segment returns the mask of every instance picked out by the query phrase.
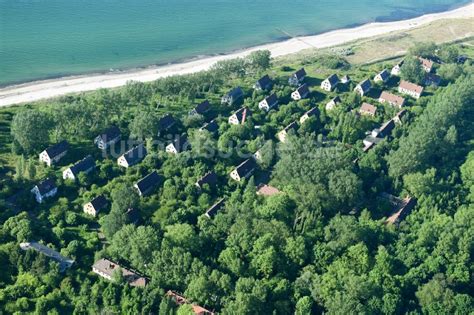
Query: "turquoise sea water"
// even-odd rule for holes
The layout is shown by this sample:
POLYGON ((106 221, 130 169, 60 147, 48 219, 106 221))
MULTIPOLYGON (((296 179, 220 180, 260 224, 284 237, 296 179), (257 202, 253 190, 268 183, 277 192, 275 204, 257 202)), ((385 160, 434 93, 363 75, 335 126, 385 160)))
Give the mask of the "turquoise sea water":
POLYGON ((279 40, 285 38, 283 30, 293 35, 306 35, 376 21, 398 20, 450 9, 471 2, 467 0, 325 0, 113 0, 0 0, 0 85, 65 75, 136 67, 154 64, 163 64, 197 56, 229 52, 233 50, 279 40))

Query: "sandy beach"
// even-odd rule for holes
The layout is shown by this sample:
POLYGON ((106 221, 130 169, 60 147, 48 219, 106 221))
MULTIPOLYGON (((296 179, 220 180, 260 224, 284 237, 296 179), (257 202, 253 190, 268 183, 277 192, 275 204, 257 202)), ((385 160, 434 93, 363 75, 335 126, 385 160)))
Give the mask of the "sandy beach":
POLYGON ((217 61, 246 56, 252 51, 266 49, 270 51, 273 57, 277 57, 295 53, 310 48, 324 48, 341 44, 355 40, 386 34, 391 32, 412 29, 440 19, 457 18, 468 18, 474 16, 474 2, 466 6, 450 11, 440 13, 424 15, 413 19, 392 22, 367 24, 354 28, 337 30, 317 35, 294 38, 281 42, 263 45, 224 55, 203 58, 182 63, 118 72, 66 77, 10 86, 0 89, 0 106, 5 106, 35 101, 73 93, 96 90, 103 88, 112 88, 125 85, 127 81, 135 81, 146 82, 169 76, 187 74, 207 70, 217 61))

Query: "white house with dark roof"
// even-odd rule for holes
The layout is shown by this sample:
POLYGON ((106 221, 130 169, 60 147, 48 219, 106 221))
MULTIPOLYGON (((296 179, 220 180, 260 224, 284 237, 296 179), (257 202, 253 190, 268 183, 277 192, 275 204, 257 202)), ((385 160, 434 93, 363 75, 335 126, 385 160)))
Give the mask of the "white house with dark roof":
POLYGON ((140 196, 145 196, 149 194, 158 186, 160 182, 160 178, 157 172, 153 170, 153 172, 149 174, 137 182, 134 186, 140 196))
POLYGON ((369 79, 366 79, 357 85, 354 90, 356 92, 361 96, 363 96, 369 92, 371 90, 372 86, 372 85, 369 79))
POLYGON ((404 61, 403 60, 401 61, 394 66, 391 70, 391 75, 398 76, 399 76, 400 72, 401 72, 401 68, 403 64, 404 61))
POLYGON ((402 97, 391 93, 386 91, 383 91, 380 96, 378 100, 381 103, 387 103, 395 107, 402 108, 405 102, 405 99, 402 97))
POLYGON ((100 210, 101 210, 106 207, 108 203, 106 198, 102 195, 99 195, 83 206, 83 212, 90 215, 96 217, 100 210))
POLYGON ((276 94, 274 93, 269 96, 264 98, 260 103, 259 101, 259 109, 267 111, 267 112, 278 105, 278 99, 276 94))
POLYGON ((158 124, 158 135, 174 126, 176 123, 176 121, 172 115, 168 114, 165 115, 159 119, 158 124))
POLYGON ((204 124, 200 129, 199 127, 199 131, 205 131, 205 130, 210 132, 211 133, 215 133, 219 128, 219 127, 216 120, 214 119, 209 122, 204 124))
POLYGON ((108 148, 112 145, 120 141, 121 137, 121 133, 119 128, 115 126, 112 126, 99 135, 94 139, 94 144, 100 149, 104 150, 108 148))
POLYGON ((69 147, 69 145, 67 141, 62 141, 46 149, 40 153, 39 158, 40 161, 45 163, 49 166, 51 166, 56 163, 66 155, 69 147))
POLYGON ((119 157, 117 161, 118 165, 127 168, 134 165, 138 163, 147 155, 147 151, 143 144, 139 144, 125 153, 121 156, 119 157))
POLYGON ((173 141, 166 146, 165 150, 167 153, 176 154, 180 153, 189 149, 190 147, 188 140, 186 135, 182 135, 174 138, 173 141))
POLYGON ((336 96, 327 103, 325 107, 327 111, 328 110, 331 110, 336 107, 336 106, 342 102, 339 96, 336 96))
POLYGON ((304 84, 299 87, 291 94, 291 98, 296 101, 299 100, 306 98, 310 93, 307 84, 304 84))
POLYGON ((216 215, 221 208, 225 205, 225 200, 226 199, 222 198, 210 207, 205 213, 206 216, 211 219, 212 218, 216 215))
POLYGON ((304 80, 306 76, 306 72, 304 68, 302 68, 300 69, 291 75, 288 81, 290 85, 295 86, 299 86, 304 80))
POLYGON ((84 173, 87 174, 94 170, 96 166, 95 162, 91 155, 88 155, 88 156, 81 160, 77 162, 72 166, 64 170, 62 174, 63 175, 63 179, 68 179, 73 180, 77 179, 77 178, 80 173, 84 173))
POLYGON ((302 115, 299 120, 300 122, 300 124, 302 124, 308 119, 313 116, 317 114, 318 110, 318 108, 317 107, 313 107, 302 115))
POLYGON ((209 111, 210 107, 210 102, 207 100, 206 100, 196 105, 196 107, 188 113, 192 116, 197 115, 202 115, 209 111))
POLYGON ((242 98, 243 98, 244 94, 241 88, 242 87, 236 87, 230 91, 222 97, 221 102, 223 104, 232 105, 242 98))
POLYGON ((229 124, 236 125, 244 124, 249 116, 251 115, 251 111, 247 107, 243 107, 238 110, 232 115, 230 116, 228 120, 229 124))
POLYGON ((42 181, 35 186, 31 191, 35 197, 35 198, 38 203, 42 203, 45 199, 55 196, 57 193, 57 188, 53 179, 48 178, 42 181))
POLYGON ((204 185, 214 185, 216 184, 218 179, 217 175, 214 171, 210 171, 196 181, 195 185, 199 188, 201 189, 203 186, 204 185))
POLYGON ((335 74, 333 74, 321 82, 321 89, 322 89, 329 92, 333 90, 337 85, 339 83, 339 79, 337 75, 335 74))
POLYGON ((241 181, 243 179, 251 176, 255 170, 256 166, 256 164, 255 160, 251 158, 246 160, 240 164, 231 172, 230 177, 235 180, 237 181, 241 181))
POLYGON ((364 145, 367 147, 372 147, 374 146, 380 142, 386 137, 390 136, 392 131, 395 127, 395 123, 393 119, 392 119, 387 122, 383 124, 380 128, 373 129, 371 133, 363 140, 364 145))
POLYGON ((423 92, 423 87, 413 83, 406 81, 402 80, 399 85, 398 89, 399 93, 405 94, 413 97, 416 99, 420 98, 423 92))
POLYGON ((257 81, 254 85, 254 89, 259 90, 271 90, 273 83, 269 76, 267 75, 265 75, 257 81))
POLYGON ((374 82, 383 82, 383 83, 387 82, 390 78, 390 73, 386 70, 388 69, 383 69, 382 71, 377 74, 374 78, 374 82))
POLYGON ((277 138, 278 138, 280 142, 285 143, 287 139, 288 133, 292 130, 296 130, 297 126, 297 124, 296 122, 292 122, 277 134, 277 138))
POLYGON ((351 80, 351 79, 349 75, 344 75, 341 79, 340 81, 342 84, 346 84, 352 81, 351 80))

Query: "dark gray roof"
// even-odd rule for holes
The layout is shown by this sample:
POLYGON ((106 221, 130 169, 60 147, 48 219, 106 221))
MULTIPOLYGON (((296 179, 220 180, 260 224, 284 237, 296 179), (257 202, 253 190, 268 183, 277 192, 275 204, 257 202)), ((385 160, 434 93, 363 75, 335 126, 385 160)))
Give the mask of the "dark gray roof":
POLYGON ((303 79, 306 75, 306 72, 304 68, 302 68, 300 69, 293 74, 293 78, 294 77, 298 80, 299 80, 303 79))
POLYGON ((100 140, 106 143, 111 140, 115 139, 121 135, 120 129, 114 125, 106 130, 96 138, 96 142, 100 140))
POLYGON ((194 110, 197 114, 203 114, 210 109, 210 104, 208 100, 206 100, 202 102, 195 107, 194 110))
POLYGON ((371 87, 371 83, 369 79, 367 79, 358 84, 362 89, 365 92, 369 91, 371 87))
POLYGON ((216 121, 215 120, 211 120, 210 122, 204 124, 200 129, 201 130, 206 130, 210 132, 214 132, 218 130, 219 127, 216 121))
POLYGON ((270 107, 275 106, 278 102, 278 98, 276 94, 274 93, 269 96, 265 98, 266 101, 269 106, 270 107))
POLYGON ((293 129, 293 130, 297 128, 297 122, 295 121, 291 123, 283 129, 284 131, 288 132, 288 131, 293 129))
POLYGON ((382 136, 389 136, 394 128, 395 128, 395 123, 393 119, 390 120, 382 125, 380 128, 380 132, 382 136))
POLYGON ((134 208, 129 208, 126 213, 128 217, 128 221, 133 224, 135 224, 139 223, 141 219, 140 214, 138 210, 134 208))
POLYGON ((246 160, 236 167, 236 170, 240 177, 242 177, 246 175, 250 172, 256 167, 256 163, 254 159, 251 158, 246 160))
POLYGON ((63 153, 68 150, 69 146, 68 142, 66 141, 62 141, 50 147, 45 150, 50 158, 54 158, 59 155, 63 153))
POLYGON ((327 78, 327 79, 332 86, 333 86, 339 82, 339 78, 338 78, 337 74, 332 74, 332 75, 327 78))
POLYGON ((220 209, 224 206, 225 202, 225 200, 223 199, 221 199, 213 205, 206 211, 206 215, 211 218, 211 217, 215 216, 220 209))
POLYGON ((335 96, 337 97, 334 97, 331 101, 335 103, 336 103, 336 104, 341 102, 341 98, 339 96, 335 96))
POLYGON ((98 196, 92 200, 90 202, 95 210, 99 210, 105 207, 108 203, 107 199, 102 195, 100 195, 98 196))
POLYGON ((298 93, 302 96, 305 95, 309 93, 308 85, 306 83, 297 88, 298 93))
POLYGON ((139 189, 141 193, 146 193, 157 186, 160 182, 160 178, 157 172, 153 170, 153 172, 149 174, 139 181, 137 183, 138 189, 139 189))
POLYGON ((143 144, 140 144, 125 153, 124 156, 125 159, 129 165, 133 165, 137 163, 143 159, 147 154, 147 151, 143 144))
POLYGON ((305 115, 312 116, 316 114, 318 110, 318 107, 314 107, 312 108, 305 113, 305 115))
POLYGON ((271 87, 272 83, 272 81, 268 75, 264 75, 263 77, 258 80, 256 85, 257 85, 262 89, 267 89, 271 87))
POLYGON ((175 137, 170 144, 173 144, 174 147, 178 153, 183 151, 184 150, 189 148, 190 147, 188 142, 187 140, 187 136, 185 135, 181 135, 175 137))
POLYGON ((158 123, 158 132, 163 131, 169 128, 174 125, 176 121, 175 120, 170 114, 167 114, 161 118, 160 119, 158 123))
POLYGON ((390 73, 386 70, 388 69, 384 69, 384 70, 379 73, 379 74, 384 81, 390 77, 390 73))
POLYGON ((234 100, 239 98, 243 96, 243 92, 240 86, 238 87, 237 87, 228 92, 226 95, 232 97, 234 100))
POLYGON ((196 184, 200 187, 201 187, 205 184, 207 184, 211 185, 216 184, 218 179, 216 173, 212 171, 209 172, 199 179, 197 180, 196 184))
POLYGON ((246 107, 242 107, 234 113, 237 117, 240 122, 243 118, 244 112, 247 118, 248 117, 252 114, 250 109, 249 109, 246 107))
POLYGON ((91 155, 88 155, 88 156, 81 160, 77 162, 72 166, 70 168, 72 173, 76 176, 81 172, 84 172, 90 170, 90 169, 96 167, 95 162, 91 155))
POLYGON ((36 185, 40 194, 43 195, 51 191, 56 188, 55 182, 53 179, 47 178, 36 185))

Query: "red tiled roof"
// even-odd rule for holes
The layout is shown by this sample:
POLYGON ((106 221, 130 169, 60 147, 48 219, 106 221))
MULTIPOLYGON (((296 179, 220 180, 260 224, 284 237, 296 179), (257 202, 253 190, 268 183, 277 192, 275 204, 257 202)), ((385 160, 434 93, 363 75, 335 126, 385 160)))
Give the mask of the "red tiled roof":
POLYGON ((402 80, 399 85, 400 88, 415 92, 415 93, 420 94, 422 93, 423 89, 423 87, 413 83, 406 81, 402 80))
POLYGON ((384 90, 379 98, 390 103, 394 103, 400 107, 404 104, 405 99, 402 97, 385 91, 384 90))
POLYGON ((260 185, 258 190, 257 193, 259 195, 268 196, 272 196, 281 193, 281 191, 274 187, 264 184, 262 185, 260 185))

